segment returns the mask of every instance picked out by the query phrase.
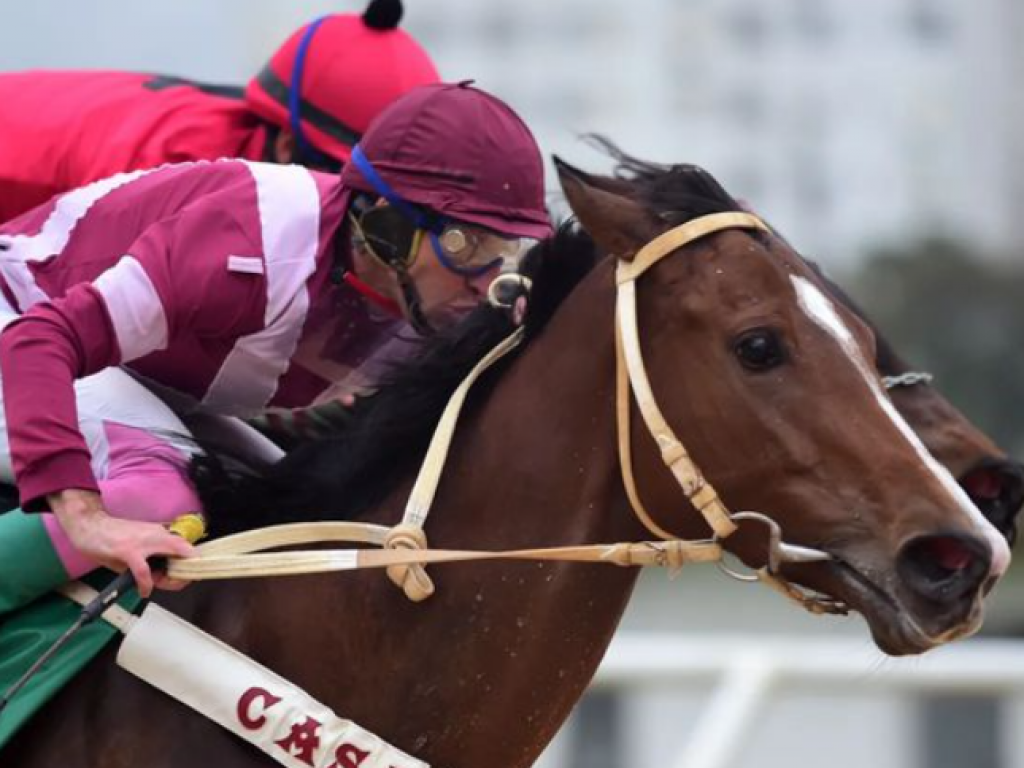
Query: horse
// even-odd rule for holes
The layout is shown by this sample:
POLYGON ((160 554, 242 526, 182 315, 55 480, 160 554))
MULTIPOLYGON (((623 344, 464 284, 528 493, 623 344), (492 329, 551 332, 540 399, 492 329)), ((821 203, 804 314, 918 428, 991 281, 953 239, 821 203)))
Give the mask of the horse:
MULTIPOLYGON (((863 614, 878 647, 891 654, 917 653, 975 631, 981 619, 981 600, 1008 564, 1008 546, 894 412, 872 367, 874 336, 853 314, 830 301, 814 272, 779 239, 763 231, 726 229, 677 248, 638 280, 638 318, 647 373, 665 417, 708 478, 733 508, 757 510, 774 518, 789 542, 827 551, 829 561, 784 566, 778 575, 843 602, 863 614)), ((159 602, 307 690, 312 696, 422 760, 438 766, 531 766, 578 701, 605 652, 636 582, 637 569, 597 564, 489 562, 435 567, 436 593, 426 603, 411 603, 378 572, 198 584, 159 602)), ((567 226, 537 249, 523 345, 487 374, 469 397, 428 526, 433 546, 497 549, 644 539, 648 533, 631 512, 616 451, 615 268, 667 229, 739 207, 708 173, 691 166, 674 167, 628 195, 610 194, 581 171, 559 162, 559 176, 582 231, 567 226)), ((237 470, 201 462, 194 473, 206 507, 223 531, 276 521, 337 518, 394 523, 441 407, 467 369, 514 326, 506 313, 483 307, 458 328, 431 343, 420 360, 400 372, 340 436, 302 444, 274 466, 237 470)), ((165 768, 197 764, 232 768, 274 764, 270 758, 114 667, 108 655, 71 682, 9 745, 3 762, 23 768, 165 768)), ((706 537, 707 526, 681 493, 630 402, 631 426, 621 437, 632 446, 636 490, 658 524, 684 539, 706 537)), ((724 545, 753 567, 764 563, 763 535, 745 524, 724 545)))
MULTIPOLYGON (((1010 458, 986 435, 977 428, 931 384, 931 376, 918 371, 901 355, 860 305, 814 261, 803 257, 824 283, 831 297, 841 303, 872 329, 876 342, 875 366, 885 382, 894 405, 936 459, 955 476, 975 504, 1012 545, 1016 539, 1016 520, 1024 500, 1024 465, 1010 458)), ((624 185, 643 185, 666 171, 666 166, 632 157, 602 135, 593 134, 585 137, 595 148, 615 161, 615 175, 611 177, 591 175, 591 180, 606 190, 622 193, 624 185)))

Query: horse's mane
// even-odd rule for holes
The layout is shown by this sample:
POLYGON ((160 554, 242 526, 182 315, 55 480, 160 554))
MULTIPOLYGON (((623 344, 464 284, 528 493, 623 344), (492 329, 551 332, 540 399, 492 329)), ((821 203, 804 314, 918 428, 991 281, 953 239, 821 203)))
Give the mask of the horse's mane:
POLYGON ((608 139, 598 135, 589 135, 586 140, 615 161, 613 179, 620 184, 619 193, 636 197, 668 224, 675 226, 704 215, 732 211, 741 211, 742 207, 709 172, 699 166, 691 164, 664 164, 641 160, 628 154, 608 139))
MULTIPOLYGON (((207 445, 205 455, 194 460, 190 471, 210 520, 211 534, 220 535, 266 525, 315 519, 355 519, 385 497, 409 473, 425 451, 438 420, 453 391, 483 355, 515 329, 507 313, 482 305, 453 329, 425 341, 415 358, 394 367, 373 396, 358 399, 345 426, 331 436, 302 442, 273 466, 254 466, 207 445)), ((559 226, 554 236, 532 248, 521 269, 534 281, 525 318, 525 342, 476 386, 470 398, 479 402, 510 360, 522 352, 602 256, 589 236, 570 221, 559 226)), ((702 169, 691 165, 664 166, 641 161, 628 155, 605 139, 595 139, 617 162, 615 178, 603 178, 604 185, 620 186, 673 226, 704 214, 741 209, 712 176, 702 169)))

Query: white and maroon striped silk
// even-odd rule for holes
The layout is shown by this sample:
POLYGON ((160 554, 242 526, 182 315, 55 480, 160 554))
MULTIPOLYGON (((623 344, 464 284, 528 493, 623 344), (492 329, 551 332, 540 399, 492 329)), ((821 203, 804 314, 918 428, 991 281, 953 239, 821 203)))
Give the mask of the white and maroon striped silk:
POLYGON ((294 166, 273 166, 234 160, 172 166, 116 176, 68 193, 0 227, 0 287, 24 315, 0 336, 0 365, 14 466, 24 500, 69 487, 95 488, 85 446, 77 432, 71 381, 119 363, 220 413, 248 414, 270 405, 304 405, 326 385, 292 362, 309 312, 329 287, 329 246, 345 212, 348 197, 337 179, 294 166))

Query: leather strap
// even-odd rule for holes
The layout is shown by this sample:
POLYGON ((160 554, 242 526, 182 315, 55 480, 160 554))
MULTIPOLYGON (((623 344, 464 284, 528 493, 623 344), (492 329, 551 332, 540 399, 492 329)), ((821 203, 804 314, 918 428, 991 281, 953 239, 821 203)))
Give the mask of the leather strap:
POLYGON ((738 212, 725 212, 702 216, 663 233, 647 244, 630 260, 620 260, 620 269, 617 273, 617 280, 621 283, 635 280, 661 259, 689 243, 719 231, 736 228, 757 229, 770 233, 771 229, 753 214, 738 212))
POLYGON ((624 566, 661 566, 676 570, 690 562, 712 562, 721 559, 721 548, 717 543, 706 541, 637 542, 499 551, 409 549, 355 549, 259 552, 258 549, 279 546, 278 541, 287 540, 295 541, 297 532, 308 541, 323 541, 321 524, 309 523, 263 529, 258 539, 241 534, 198 546, 199 557, 171 560, 167 571, 171 578, 193 581, 334 572, 371 568, 387 568, 434 563, 498 560, 535 560, 581 562, 604 562, 624 566), (276 528, 290 528, 280 539, 276 535, 276 528))
POLYGON ((769 230, 757 217, 744 213, 721 213, 698 218, 666 232, 642 248, 631 261, 620 260, 616 273, 617 290, 616 335, 618 434, 621 472, 628 496, 638 518, 654 534, 666 539, 675 538, 656 523, 640 501, 633 472, 630 445, 630 409, 627 388, 631 388, 643 419, 661 454, 662 459, 691 503, 700 511, 718 538, 724 538, 734 533, 737 527, 713 487, 707 481, 667 422, 657 404, 645 369, 640 343, 636 307, 636 280, 661 259, 693 241, 720 230, 734 228, 769 230))
MULTIPOLYGON (((497 345, 475 365, 453 394, 440 419, 430 443, 419 474, 408 499, 399 530, 384 545, 391 548, 415 549, 427 547, 427 540, 423 529, 438 487, 461 410, 470 389, 484 372, 518 346, 525 332, 521 327, 497 345)), ((412 600, 418 602, 432 595, 435 587, 421 564, 412 563, 408 565, 396 565, 388 570, 388 576, 412 600)))

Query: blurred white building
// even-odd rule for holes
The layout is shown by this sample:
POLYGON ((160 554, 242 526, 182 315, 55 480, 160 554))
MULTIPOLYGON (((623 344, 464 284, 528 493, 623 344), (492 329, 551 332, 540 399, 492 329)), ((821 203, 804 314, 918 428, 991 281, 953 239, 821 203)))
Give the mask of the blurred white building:
POLYGON ((473 77, 513 102, 536 128, 546 147, 589 166, 599 162, 580 148, 577 134, 600 131, 640 157, 706 165, 734 194, 752 201, 807 251, 826 260, 854 258, 874 247, 930 233, 964 237, 996 251, 1015 244, 1014 221, 1024 187, 1019 87, 1014 77, 1024 72, 1011 21, 1022 31, 1020 5, 1012 0, 686 0, 518 0, 514 3, 435 0, 416 7, 410 24, 440 59, 448 77, 473 77))

